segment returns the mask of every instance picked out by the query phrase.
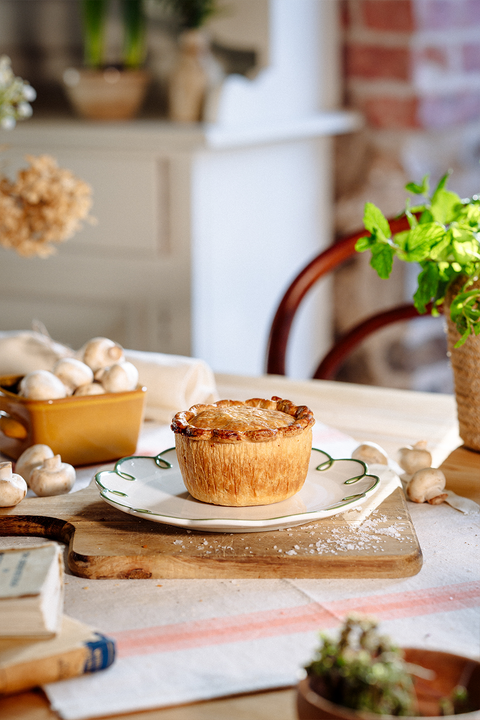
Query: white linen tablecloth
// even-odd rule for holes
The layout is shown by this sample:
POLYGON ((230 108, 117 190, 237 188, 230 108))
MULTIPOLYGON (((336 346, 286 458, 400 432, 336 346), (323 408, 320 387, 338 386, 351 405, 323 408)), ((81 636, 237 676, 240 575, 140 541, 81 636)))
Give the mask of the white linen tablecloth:
MULTIPOLYGON (((48 698, 62 719, 73 720, 171 705, 244 692, 296 684, 300 668, 311 658, 320 630, 336 630, 347 613, 354 611, 373 615, 381 621, 381 628, 401 645, 440 649, 472 656, 479 655, 480 621, 480 586, 478 560, 479 515, 464 515, 446 504, 439 506, 408 504, 424 556, 424 566, 417 576, 394 579, 156 580, 86 580, 69 574, 66 578, 65 612, 115 638, 119 652, 115 664, 105 671, 44 686, 48 698)), ((317 422, 313 443, 336 457, 348 457, 358 441, 335 429, 317 422)), ((153 454, 173 445, 173 435, 168 427, 146 422, 139 444, 137 454, 153 454)), ((88 484, 96 468, 88 468, 79 473, 76 489, 88 484)), ((25 538, 0 538, 0 546, 26 543, 25 538)), ((286 552, 292 543, 288 531, 284 531, 286 552)), ((379 507, 366 522, 382 511, 379 507)))

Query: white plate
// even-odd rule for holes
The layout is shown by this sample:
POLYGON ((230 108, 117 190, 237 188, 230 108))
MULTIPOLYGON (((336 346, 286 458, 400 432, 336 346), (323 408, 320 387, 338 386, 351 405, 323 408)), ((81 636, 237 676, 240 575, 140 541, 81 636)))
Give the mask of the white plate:
POLYGON ((94 479, 104 500, 121 511, 155 522, 197 530, 216 532, 240 532, 273 530, 301 525, 346 511, 361 503, 375 492, 379 485, 379 477, 368 474, 364 462, 351 459, 333 459, 324 451, 313 449, 307 478, 301 491, 287 500, 274 504, 250 507, 227 507, 204 503, 196 500, 186 491, 177 461, 175 449, 171 448, 154 457, 133 456, 118 460, 114 469, 97 473, 94 479))

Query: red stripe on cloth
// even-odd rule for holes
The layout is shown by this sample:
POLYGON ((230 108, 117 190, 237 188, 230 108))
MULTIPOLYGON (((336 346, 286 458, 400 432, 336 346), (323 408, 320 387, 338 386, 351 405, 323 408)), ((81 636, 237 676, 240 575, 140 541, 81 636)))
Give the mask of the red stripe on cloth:
POLYGON ((375 616, 378 620, 389 620, 464 609, 477 606, 480 602, 480 581, 455 585, 437 587, 424 590, 334 601, 321 604, 315 602, 278 610, 261 611, 228 617, 215 618, 140 629, 109 633, 116 640, 118 655, 122 657, 172 651, 219 644, 245 641, 330 628, 339 624, 346 614, 353 612, 375 616))

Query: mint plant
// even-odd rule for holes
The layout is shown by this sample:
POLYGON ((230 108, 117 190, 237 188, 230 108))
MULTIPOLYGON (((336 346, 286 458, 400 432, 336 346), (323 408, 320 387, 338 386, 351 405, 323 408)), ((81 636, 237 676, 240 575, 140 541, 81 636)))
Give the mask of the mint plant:
POLYGON ((405 189, 416 197, 417 203, 412 206, 408 197, 404 212, 408 219, 409 229, 392 235, 388 222, 381 210, 372 203, 365 203, 364 224, 370 235, 360 238, 355 245, 358 252, 371 251, 371 265, 382 279, 389 278, 395 256, 404 261, 419 264, 418 286, 413 298, 414 305, 421 314, 427 313, 427 305, 432 304, 431 311, 433 315, 439 315, 439 308, 444 302, 448 288, 457 280, 460 286, 450 303, 450 316, 461 336, 454 347, 462 346, 470 335, 480 335, 480 289, 472 288, 480 273, 480 196, 463 199, 446 187, 450 173, 446 173, 430 195, 429 175, 426 175, 420 184, 409 182, 405 189))

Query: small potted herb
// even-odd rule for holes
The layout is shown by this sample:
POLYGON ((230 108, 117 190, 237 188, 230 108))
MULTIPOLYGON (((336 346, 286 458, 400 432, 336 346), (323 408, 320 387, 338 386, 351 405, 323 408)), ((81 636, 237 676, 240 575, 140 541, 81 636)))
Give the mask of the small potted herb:
POLYGON ((81 0, 81 13, 84 67, 79 70, 70 68, 65 71, 64 78, 67 93, 74 107, 80 115, 89 119, 109 120, 114 119, 129 119, 136 114, 143 100, 149 80, 149 75, 144 68, 146 53, 146 20, 143 7, 143 0, 121 0, 120 6, 123 35, 123 44, 116 63, 106 63, 106 41, 110 4, 110 0, 81 0))
POLYGON ((480 663, 463 657, 441 652, 410 649, 402 650, 394 645, 389 638, 379 634, 376 621, 368 618, 351 616, 346 618, 337 640, 324 633, 320 635, 321 644, 314 658, 306 667, 306 678, 299 683, 297 695, 297 713, 300 720, 332 719, 349 720, 374 720, 378 715, 389 716, 416 717, 420 715, 441 716, 446 713, 453 714, 468 713, 480 707, 478 688, 480 663))
POLYGON ((461 437, 468 448, 480 450, 480 332, 480 195, 463 199, 447 188, 449 173, 443 176, 434 190, 430 192, 428 175, 424 177, 421 184, 407 183, 406 190, 417 198, 412 206, 407 198, 405 212, 410 226, 409 230, 397 233, 392 236, 388 222, 382 212, 372 202, 365 205, 364 224, 370 234, 358 240, 355 248, 360 252, 371 250, 371 265, 381 278, 389 278, 395 257, 403 261, 419 264, 418 286, 412 300, 420 313, 430 312, 437 316, 442 308, 446 318, 448 334, 448 348, 454 376, 461 437))

